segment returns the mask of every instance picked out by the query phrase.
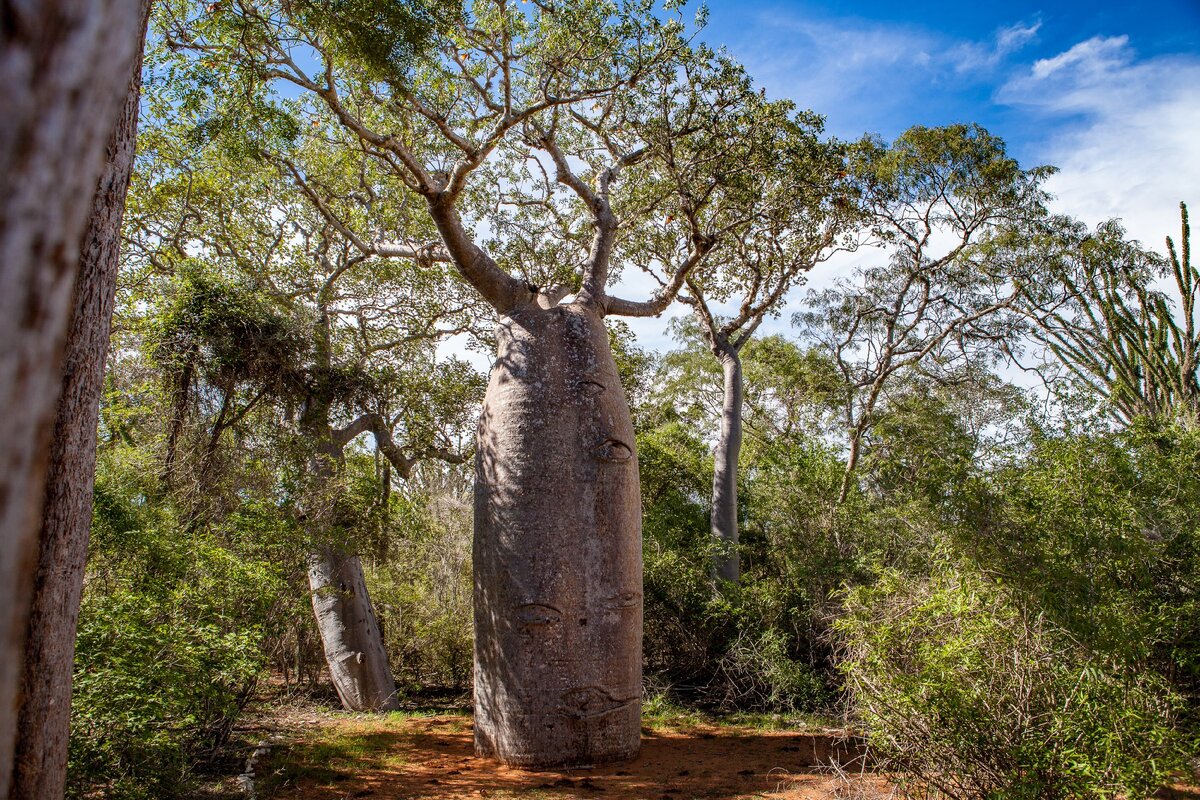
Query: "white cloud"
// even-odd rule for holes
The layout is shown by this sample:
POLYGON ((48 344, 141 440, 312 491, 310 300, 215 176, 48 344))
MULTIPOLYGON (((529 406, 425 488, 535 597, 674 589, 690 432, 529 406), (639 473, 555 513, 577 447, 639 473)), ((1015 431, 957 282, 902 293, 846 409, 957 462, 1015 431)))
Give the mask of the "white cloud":
POLYGON ((1002 29, 996 34, 996 52, 1000 55, 1004 55, 1018 51, 1026 45, 1035 40, 1042 23, 1039 20, 1029 25, 1025 25, 1021 23, 1017 23, 1002 29))
POLYGON ((883 130, 889 137, 916 123, 937 124, 951 120, 963 94, 990 85, 1018 51, 1037 40, 1043 23, 1035 18, 1005 26, 980 39, 958 39, 927 27, 873 21, 854 17, 813 17, 775 8, 744 12, 730 28, 723 43, 774 96, 784 96, 827 115, 832 132, 845 137, 883 130), (901 119, 901 127, 884 124, 901 119))
POLYGON ((941 68, 947 45, 937 36, 921 29, 886 25, 863 20, 821 20, 785 12, 761 11, 747 14, 733 40, 725 42, 754 77, 774 96, 790 97, 801 105, 828 115, 838 134, 851 137, 878 128, 873 119, 911 107, 920 90, 941 68))
POLYGON ((1200 203, 1200 58, 1177 56, 1138 59, 1126 36, 1090 38, 1053 57, 1037 61, 998 90, 997 100, 1025 108, 1045 121, 1051 133, 1032 148, 1040 161, 1057 165, 1061 171, 1048 185, 1058 197, 1057 208, 1093 223, 1112 217, 1122 217, 1131 236, 1158 248, 1167 234, 1178 235, 1178 202, 1200 203))
POLYGON ((1055 73, 1072 67, 1090 74, 1099 74, 1111 68, 1118 67, 1128 62, 1132 55, 1128 48, 1128 36, 1106 37, 1097 36, 1075 45, 1068 50, 1052 58, 1037 60, 1031 70, 1033 80, 1042 80, 1055 73))
POLYGON ((1042 23, 1036 21, 1030 24, 1018 23, 999 29, 990 41, 970 41, 961 43, 949 50, 949 58, 955 70, 959 74, 973 72, 988 72, 997 68, 1006 57, 1020 50, 1035 40, 1042 23))

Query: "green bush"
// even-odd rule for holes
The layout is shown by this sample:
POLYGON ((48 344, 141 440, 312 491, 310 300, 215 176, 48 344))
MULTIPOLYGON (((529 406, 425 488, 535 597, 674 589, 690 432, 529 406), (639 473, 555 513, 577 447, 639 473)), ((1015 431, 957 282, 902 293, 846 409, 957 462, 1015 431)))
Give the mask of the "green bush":
POLYGON ((83 797, 98 789, 108 798, 158 798, 176 796, 189 782, 196 761, 223 744, 263 669, 260 631, 226 630, 219 620, 198 619, 180 609, 163 609, 160 597, 122 591, 110 595, 90 598, 81 614, 73 703, 70 766, 72 796, 83 797))
POLYGON ((831 695, 824 677, 807 664, 793 658, 789 652, 789 636, 777 627, 756 631, 743 628, 728 646, 718 666, 727 693, 725 706, 729 710, 760 709, 787 713, 813 710, 830 705, 831 695))
POLYGON ((885 764, 910 777, 913 793, 967 800, 1051 800, 1055 798, 1146 797, 1187 760, 1187 749, 1173 722, 1178 701, 1160 677, 1103 660, 1041 615, 1029 612, 1001 585, 971 573, 944 568, 924 580, 887 572, 873 585, 845 593, 845 616, 834 625, 841 644, 841 666, 857 712, 866 726, 872 746, 885 764))
POLYGON ((285 593, 284 562, 257 557, 253 551, 232 549, 230 542, 262 532, 238 532, 236 516, 222 528, 180 522, 168 502, 142 492, 136 472, 116 473, 104 459, 98 475, 92 542, 79 622, 72 707, 68 793, 72 797, 95 797, 135 800, 177 796, 190 784, 196 766, 222 746, 265 668, 265 636, 285 593))
POLYGON ((1140 424, 1127 431, 1041 437, 1027 457, 995 475, 995 499, 978 530, 967 527, 959 548, 992 573, 1004 575, 1013 588, 1091 648, 1131 664, 1147 665, 1172 679, 1180 689, 1194 696, 1200 691, 1200 630, 1197 612, 1200 607, 1200 432, 1140 424))
POLYGON ((389 660, 402 690, 427 688, 465 690, 471 686, 473 671, 473 632, 471 547, 472 526, 470 498, 459 489, 443 489, 427 493, 415 489, 391 495, 383 526, 385 547, 376 551, 372 559, 364 559, 372 600, 381 625, 389 660))

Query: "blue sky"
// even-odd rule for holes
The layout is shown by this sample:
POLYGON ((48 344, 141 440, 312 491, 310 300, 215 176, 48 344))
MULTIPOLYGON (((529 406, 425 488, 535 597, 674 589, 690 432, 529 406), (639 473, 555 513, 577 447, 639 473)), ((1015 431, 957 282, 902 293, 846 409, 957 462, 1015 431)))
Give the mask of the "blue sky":
POLYGON ((1167 0, 1143 4, 1105 0, 1093 3, 986 2, 929 0, 922 2, 810 2, 795 0, 763 3, 711 0, 709 26, 701 36, 712 45, 724 45, 776 97, 788 97, 826 116, 829 133, 848 138, 871 132, 892 138, 911 125, 977 121, 1008 141, 1013 154, 1024 164, 1053 163, 1064 171, 1053 183, 1062 209, 1094 222, 1116 215, 1125 219, 1133 235, 1157 246, 1173 228, 1173 210, 1180 200, 1200 201, 1200 61, 1200 0, 1167 0))
MULTIPOLYGON (((826 116, 828 133, 845 139, 871 132, 892 139, 910 126, 978 122, 1008 142, 1010 152, 1024 165, 1053 164, 1061 170, 1048 183, 1055 209, 1094 224, 1113 217, 1122 219, 1130 236, 1162 252, 1166 235, 1179 236, 1178 202, 1186 201, 1200 220, 1200 0, 1165 0, 1142 4, 1108 1, 1044 3, 1017 0, 1003 4, 965 0, 824 2, 709 0, 710 22, 700 37, 712 45, 725 47, 773 97, 787 97, 826 116)), ((631 320, 641 344, 660 351, 672 347, 664 320, 631 320)), ((810 285, 822 285, 878 254, 860 252, 821 266, 810 276, 810 285)), ((795 291, 781 317, 763 324, 763 332, 787 332, 791 312, 801 307, 805 289, 795 291)), ((676 306, 666 316, 685 313, 676 306)))

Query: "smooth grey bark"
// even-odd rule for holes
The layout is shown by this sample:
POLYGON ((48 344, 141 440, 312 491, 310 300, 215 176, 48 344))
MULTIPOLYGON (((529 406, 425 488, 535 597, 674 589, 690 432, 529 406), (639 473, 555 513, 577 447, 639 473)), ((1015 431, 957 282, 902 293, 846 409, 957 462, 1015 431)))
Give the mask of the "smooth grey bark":
POLYGON ((635 757, 640 743, 642 608, 641 516, 635 440, 629 412, 600 313, 592 306, 579 303, 545 309, 531 303, 502 316, 498 329, 498 355, 489 380, 477 439, 474 547, 475 681, 475 744, 477 753, 517 767, 561 767, 603 763, 635 757))
MULTIPOLYGON (((316 538, 327 541, 308 557, 308 577, 312 604, 332 682, 345 708, 352 711, 380 711, 398 709, 398 696, 378 623, 367 589, 360 558, 329 540, 328 532, 336 527, 337 509, 314 509, 315 524, 324 528, 316 538)), ((343 449, 348 439, 334 431, 329 423, 329 407, 317 399, 306 410, 303 428, 316 447, 309 466, 314 482, 314 498, 319 505, 328 502, 328 485, 344 461, 343 449)))
POLYGON ((313 607, 332 681, 345 709, 355 711, 383 711, 398 709, 398 697, 394 679, 389 667, 381 633, 366 586, 360 559, 333 546, 309 556, 308 573, 313 607))
POLYGON ((80 242, 103 161, 104 149, 121 107, 137 39, 139 0, 1 0, 0 5, 0 191, 0 539, 0 798, 9 797, 29 606, 35 569, 47 454, 61 383, 59 364, 71 309, 71 291, 79 265, 80 242))
POLYGON ((741 361, 737 350, 727 346, 720 354, 723 373, 723 399, 720 429, 714 453, 714 472, 711 519, 711 534, 719 548, 714 556, 714 574, 721 580, 736 583, 740 580, 740 570, 738 508, 738 465, 742 443, 743 378, 741 361))
POLYGON ((319 211, 364 254, 446 258, 501 316, 498 359, 492 372, 477 438, 475 517, 475 724, 477 752, 518 766, 560 766, 631 758, 639 751, 641 674, 641 513, 632 425, 602 320, 604 315, 657 316, 676 299, 687 277, 717 244, 717 236, 699 223, 704 214, 693 213, 685 256, 671 267, 655 296, 640 303, 607 295, 609 263, 620 222, 610 206, 610 190, 623 171, 647 158, 647 147, 624 153, 604 135, 612 162, 589 182, 574 174, 570 157, 539 123, 540 111, 576 101, 540 96, 536 106, 517 109, 506 92, 504 113, 482 140, 461 135, 413 94, 405 98, 463 153, 448 170, 426 164, 399 139, 375 130, 341 99, 333 84, 323 88, 304 74, 280 69, 278 76, 320 97, 343 126, 385 159, 403 183, 425 198, 427 210, 439 233, 440 246, 414 248, 366 242, 329 211, 295 169, 292 174, 319 211), (576 302, 560 307, 566 287, 535 287, 510 274, 474 242, 455 206, 474 172, 518 126, 524 139, 554 161, 555 180, 579 196, 595 226, 576 302))
MULTIPOLYGON (((63 355, 61 388, 47 470, 37 569, 28 627, 11 796, 25 800, 45 800, 64 797, 68 748, 71 692, 78 614, 91 527, 97 426, 117 281, 121 222, 134 161, 141 81, 141 47, 131 66, 125 103, 107 145, 107 157, 94 195, 73 292, 71 320, 63 355)), ((150 5, 143 0, 142 23, 144 32, 150 5)))

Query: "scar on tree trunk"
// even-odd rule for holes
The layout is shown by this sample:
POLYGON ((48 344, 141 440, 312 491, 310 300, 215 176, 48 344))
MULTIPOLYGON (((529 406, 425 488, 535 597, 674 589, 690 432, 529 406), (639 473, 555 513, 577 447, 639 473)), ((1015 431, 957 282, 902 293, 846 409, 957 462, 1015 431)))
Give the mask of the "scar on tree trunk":
POLYGON ((500 319, 497 354, 484 403, 477 440, 474 548, 475 638, 475 744, 477 753, 517 767, 538 768, 596 764, 633 758, 640 746, 642 611, 641 510, 634 432, 603 322, 592 308, 574 304, 546 309, 528 305, 500 319))

